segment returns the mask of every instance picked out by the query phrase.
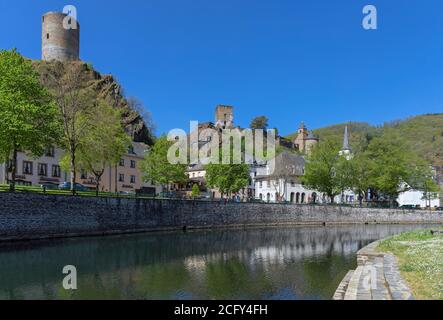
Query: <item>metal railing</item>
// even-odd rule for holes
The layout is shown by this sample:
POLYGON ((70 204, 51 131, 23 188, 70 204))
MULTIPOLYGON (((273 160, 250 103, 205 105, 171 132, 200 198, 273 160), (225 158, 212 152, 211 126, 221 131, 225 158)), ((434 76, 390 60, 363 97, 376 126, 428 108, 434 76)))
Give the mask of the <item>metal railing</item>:
MULTIPOLYGON (((128 193, 98 192, 98 195, 95 190, 82 191, 76 190, 74 195, 73 195, 71 190, 61 190, 57 188, 49 188, 37 186, 30 186, 16 185, 14 192, 21 193, 32 193, 52 195, 59 195, 70 196, 91 197, 110 198, 133 199, 169 200, 176 201, 189 201, 221 203, 237 204, 248 203, 254 203, 266 205, 287 205, 310 206, 339 207, 367 208, 386 209, 413 210, 434 210, 443 212, 443 208, 413 208, 389 207, 385 203, 367 202, 363 202, 361 206, 358 202, 350 204, 346 203, 295 203, 288 201, 276 202, 272 202, 256 199, 252 199, 237 201, 232 199, 210 198, 182 198, 154 195, 149 195, 137 193, 128 193)), ((10 185, 6 184, 0 184, 0 192, 11 192, 10 185)))

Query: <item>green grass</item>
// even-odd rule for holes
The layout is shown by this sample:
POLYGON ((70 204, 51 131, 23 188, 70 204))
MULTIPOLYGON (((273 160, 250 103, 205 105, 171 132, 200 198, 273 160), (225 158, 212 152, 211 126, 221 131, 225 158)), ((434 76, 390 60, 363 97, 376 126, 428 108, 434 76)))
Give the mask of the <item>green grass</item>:
POLYGON ((400 271, 402 276, 408 284, 412 292, 416 299, 425 300, 436 299, 443 300, 443 235, 432 235, 430 230, 419 230, 398 235, 382 241, 379 245, 378 250, 384 252, 391 252, 398 258, 400 271))

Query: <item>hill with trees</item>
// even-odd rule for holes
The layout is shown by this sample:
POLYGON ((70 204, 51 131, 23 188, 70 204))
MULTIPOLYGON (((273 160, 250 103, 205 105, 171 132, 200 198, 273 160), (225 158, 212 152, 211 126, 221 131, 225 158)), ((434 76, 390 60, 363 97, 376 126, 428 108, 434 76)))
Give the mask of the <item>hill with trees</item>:
MULTIPOLYGON (((339 124, 325 127, 313 130, 314 134, 316 134, 322 139, 329 138, 327 139, 342 140, 345 126, 348 126, 350 137, 350 143, 353 148, 357 147, 362 140, 367 141, 382 134, 389 129, 398 133, 402 140, 433 165, 438 166, 443 166, 443 113, 441 114, 428 114, 415 116, 404 120, 397 120, 386 123, 380 126, 373 126, 365 122, 352 122, 339 124)), ((292 134, 287 137, 292 139, 296 134, 292 134)))

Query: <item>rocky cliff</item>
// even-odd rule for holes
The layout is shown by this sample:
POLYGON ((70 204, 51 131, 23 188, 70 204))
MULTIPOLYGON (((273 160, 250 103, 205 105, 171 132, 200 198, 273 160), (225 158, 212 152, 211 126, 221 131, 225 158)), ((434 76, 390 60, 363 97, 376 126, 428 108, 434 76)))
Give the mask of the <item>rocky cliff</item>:
MULTIPOLYGON (((91 89, 96 93, 98 97, 104 99, 114 107, 119 108, 122 112, 122 121, 128 134, 132 137, 134 142, 143 142, 149 145, 153 145, 153 134, 151 124, 146 122, 141 113, 142 111, 137 102, 133 99, 129 99, 124 96, 122 87, 115 79, 112 75, 102 74, 97 71, 89 64, 82 62, 65 62, 61 64, 77 63, 81 64, 83 72, 82 82, 84 83, 84 87, 91 89)), ((61 62, 33 61, 34 65, 43 79, 50 72, 51 68, 55 68, 60 66, 61 62)))

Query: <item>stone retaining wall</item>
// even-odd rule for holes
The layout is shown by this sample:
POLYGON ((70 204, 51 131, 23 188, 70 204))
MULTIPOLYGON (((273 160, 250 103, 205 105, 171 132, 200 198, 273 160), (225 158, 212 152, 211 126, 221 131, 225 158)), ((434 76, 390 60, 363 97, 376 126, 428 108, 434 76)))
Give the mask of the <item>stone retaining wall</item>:
POLYGON ((337 289, 332 300, 414 300, 413 296, 405 281, 401 277, 395 256, 389 253, 383 253, 376 251, 379 241, 375 241, 357 252, 357 269, 349 271, 337 289))
POLYGON ((387 223, 443 223, 443 214, 437 212, 417 210, 376 209, 330 206, 242 203, 233 203, 198 201, 134 199, 96 197, 76 197, 60 195, 47 195, 31 193, 6 193, 0 193, 0 240, 12 240, 121 233, 188 228, 205 228, 231 226, 288 224, 314 224, 387 223))

